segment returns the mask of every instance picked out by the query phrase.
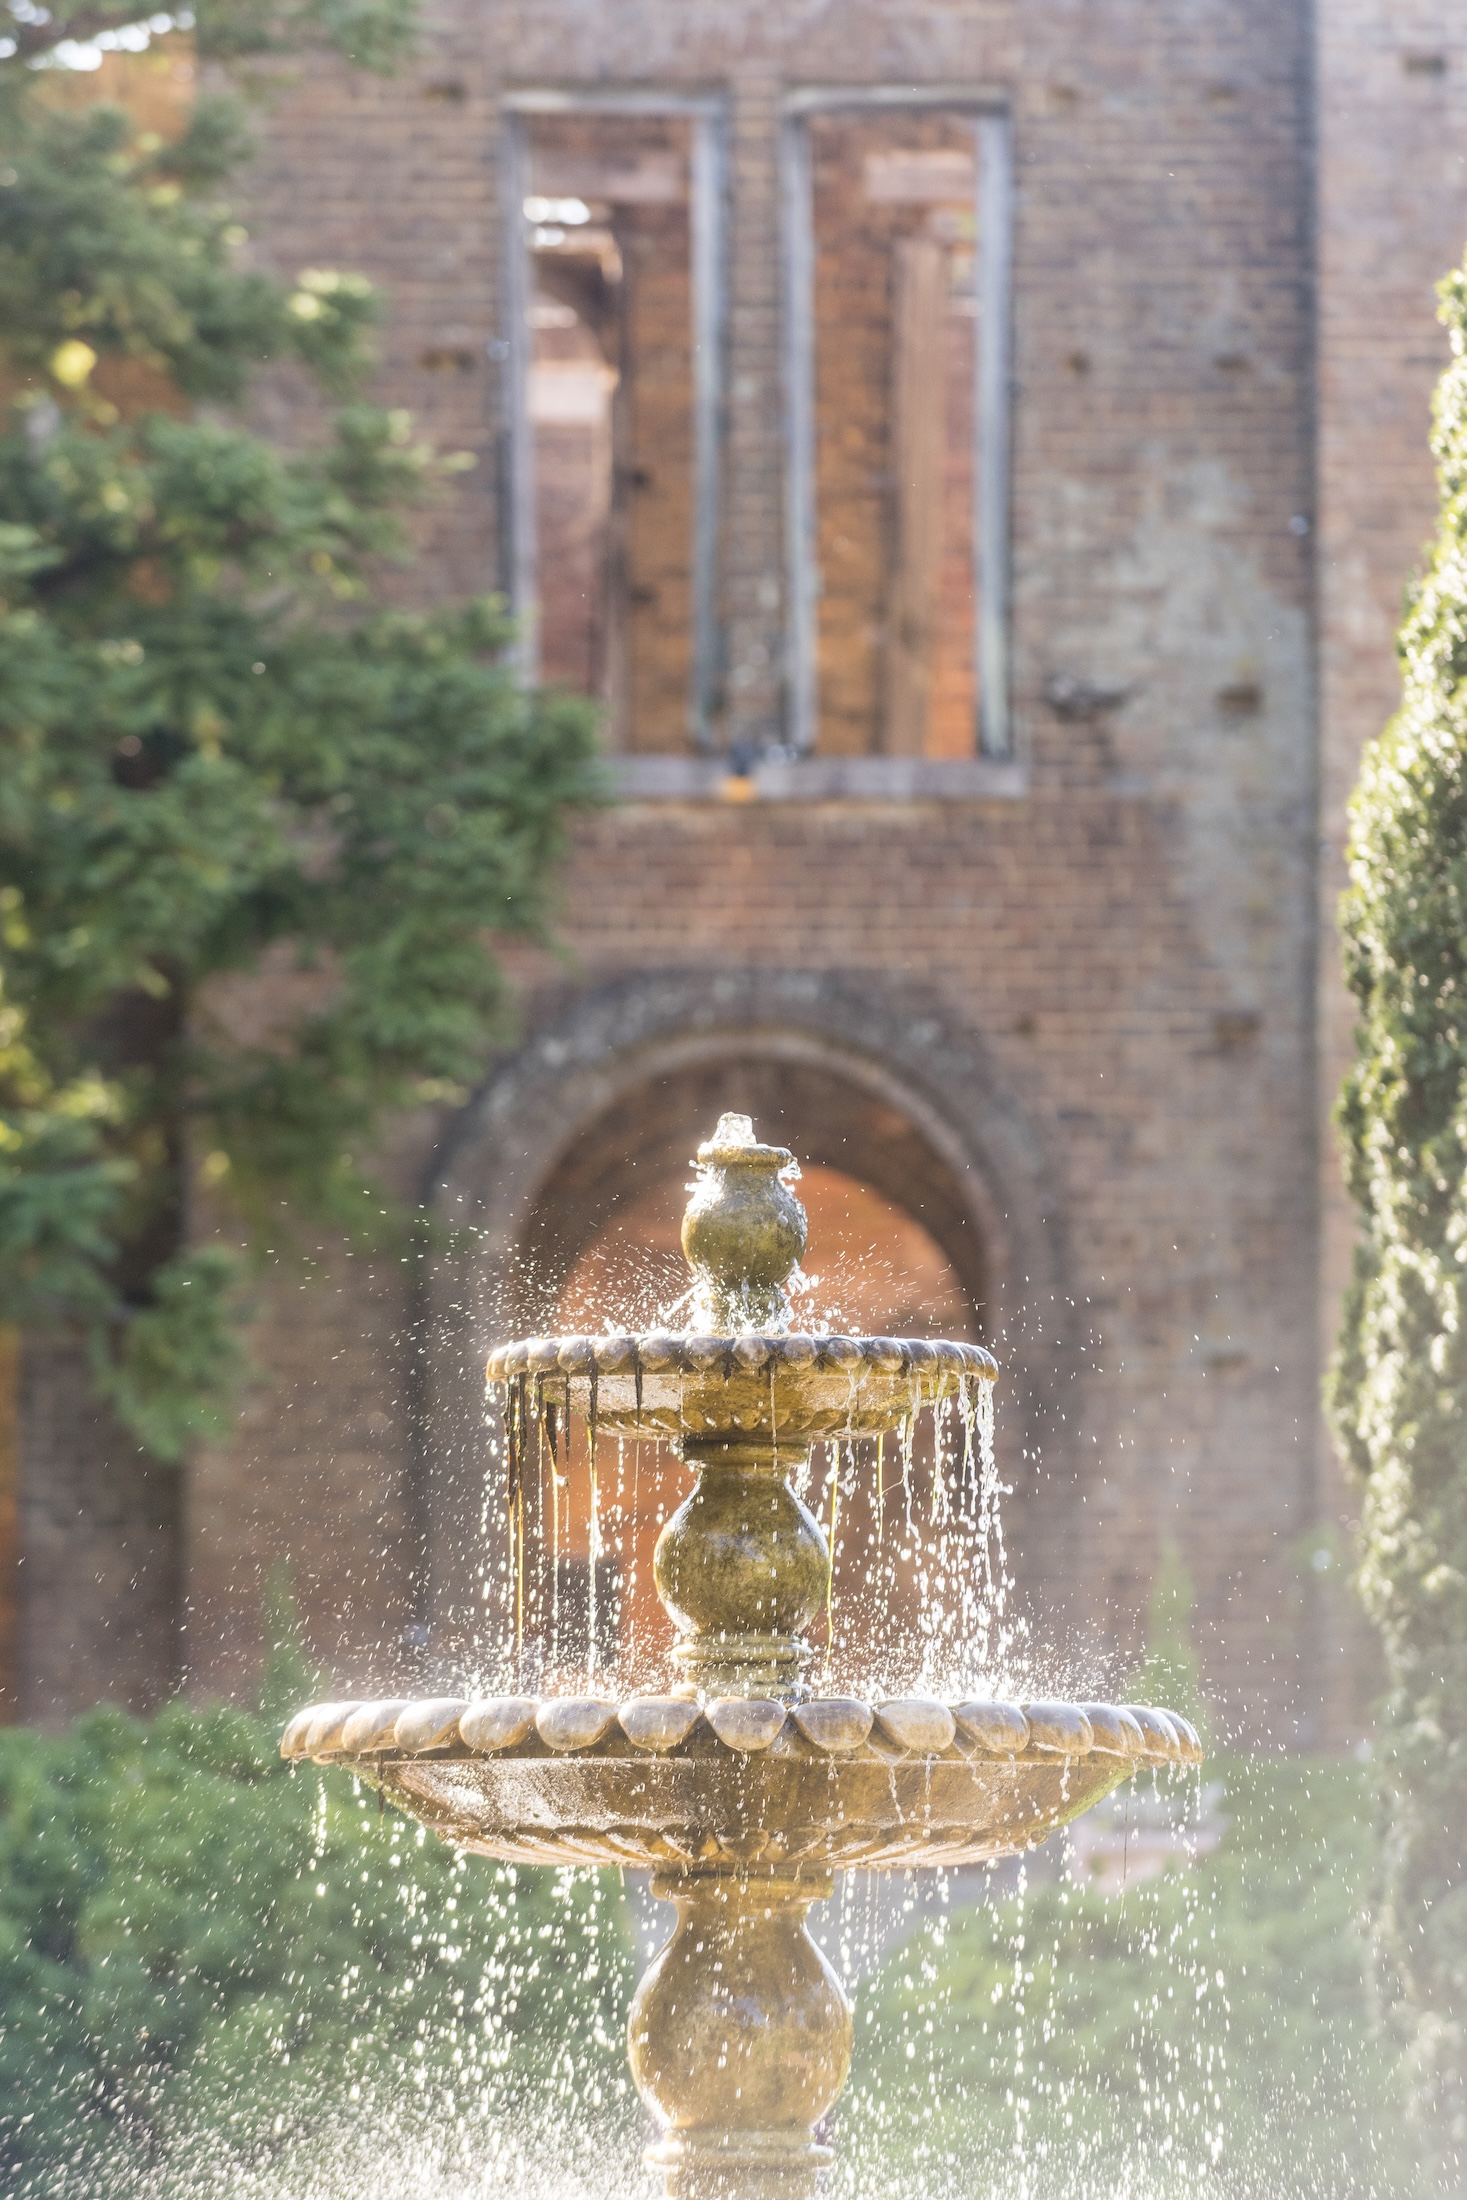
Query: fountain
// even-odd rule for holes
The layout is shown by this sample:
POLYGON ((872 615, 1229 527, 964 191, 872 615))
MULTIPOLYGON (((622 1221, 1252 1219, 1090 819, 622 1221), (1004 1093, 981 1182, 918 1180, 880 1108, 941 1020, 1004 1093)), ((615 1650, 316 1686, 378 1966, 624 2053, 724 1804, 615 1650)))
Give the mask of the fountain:
POLYGON ((1183 1717, 1142 1706, 905 1698, 873 1702, 812 1690, 810 1626, 827 1608, 832 1561, 826 1535, 796 1491, 816 1440, 906 1439, 921 1413, 957 1410, 971 1439, 997 1369, 990 1354, 969 1343, 792 1333, 789 1289, 805 1247, 805 1214, 788 1184, 792 1154, 757 1142, 749 1118, 726 1114, 697 1157, 699 1176, 681 1234, 694 1282, 691 1325, 683 1332, 529 1339, 492 1352, 487 1382, 502 1425, 517 1649, 524 1650, 526 1564, 546 1448, 554 1471, 579 1415, 593 1453, 598 1432, 669 1441, 696 1477, 690 1495, 663 1527, 655 1551, 655 1586, 676 1628, 675 1678, 664 1694, 492 1697, 319 1704, 298 1713, 281 1740, 284 1756, 346 1764, 448 1841, 518 1863, 652 1868, 654 1892, 676 1910, 676 1926, 640 1984, 629 2018, 630 2069, 663 2134, 648 2154, 671 2200, 804 2200, 832 2153, 815 2135, 848 2074, 853 2015, 841 1982, 805 1928, 810 1905, 832 1893, 834 1871, 980 1863, 1032 1847, 1145 1767, 1201 1762, 1199 1738, 1183 1717))

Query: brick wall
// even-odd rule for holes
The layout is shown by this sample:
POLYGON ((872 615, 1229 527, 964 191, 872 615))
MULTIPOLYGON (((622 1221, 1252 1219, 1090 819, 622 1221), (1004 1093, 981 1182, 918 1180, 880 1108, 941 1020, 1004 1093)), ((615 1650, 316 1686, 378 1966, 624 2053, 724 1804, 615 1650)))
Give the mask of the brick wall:
MULTIPOLYGON (((775 129, 784 85, 878 81, 1000 86, 1013 100, 1018 165, 1014 542, 1016 713, 1027 791, 1009 802, 633 803, 582 826, 566 879, 562 930, 583 990, 641 971, 795 969, 935 1000, 954 1029, 972 1034, 1046 1157, 1063 1308, 1014 1297, 1008 1316, 1030 1359, 1062 1335, 1034 1427, 1039 1457, 1009 1460, 1023 1491, 1025 1580, 1078 1656, 1126 1652, 1161 1542, 1177 1540, 1197 1577, 1202 1641, 1220 1694, 1288 1725, 1301 1649, 1297 1540, 1310 1524, 1314 1476, 1313 728, 1309 544, 1290 524, 1310 507, 1308 55, 1304 9, 1273 4, 1023 10, 1006 3, 700 11, 644 0, 633 8, 440 10, 428 53, 394 85, 357 82, 324 65, 273 111, 252 226, 263 259, 363 266, 390 294, 382 389, 485 462, 427 528, 425 586, 467 588, 494 577, 495 100, 498 85, 616 80, 729 89, 732 109, 731 310, 725 587, 734 730, 777 728, 783 585, 775 129), (1061 676, 1126 699, 1089 720, 1049 709, 1045 684, 1061 676), (419 360, 457 344, 485 363, 470 374, 434 375, 419 360)), ((352 1413, 366 1390, 389 1422, 368 1461, 295 1433, 306 1381, 328 1422, 336 1377, 307 1373, 293 1305, 287 1379, 260 1393, 240 1442, 208 1467, 211 1611, 229 1634, 226 1554, 253 1581, 265 1550, 302 1542, 324 1644, 342 1587, 312 1556, 326 1531, 317 1489, 365 1487, 350 1531, 361 1554, 404 1418, 389 1358, 360 1350, 340 1395, 352 1413)), ((566 979, 520 959, 532 1040, 541 998, 565 1001, 566 979)), ((386 1301, 357 1317, 347 1278, 327 1328, 393 1326, 386 1301)), ((369 1654, 360 1629, 354 1667, 387 1674, 392 1648, 369 1654)))
POLYGON ((19 1394, 21 1424, 19 1709, 25 1718, 50 1722, 101 1700, 121 1701, 138 1710, 155 1709, 177 1684, 183 1667, 183 1496, 180 1470, 153 1462, 89 1390, 86 1347, 78 1338, 27 1337, 21 1357, 19 1394))
MULTIPOLYGON (((640 973, 884 1004, 869 1028, 873 1062, 911 1029, 941 1030, 956 1088, 975 1061, 1037 1159, 1044 1257, 1009 1277, 1001 1340, 1026 1394, 1005 1406, 1023 1582, 1069 1671, 1113 1674, 1136 1644, 1139 1614, 1159 1551, 1174 1540, 1195 1581, 1210 1684, 1239 1728, 1316 1734, 1351 1717, 1343 1662, 1306 1555, 1322 1506, 1317 1399, 1321 1083, 1315 1001, 1322 985, 1316 805, 1322 767, 1328 826, 1355 746, 1389 703, 1389 628, 1399 573, 1430 518, 1419 419, 1436 352, 1425 285, 1456 249, 1446 77, 1408 73, 1374 10, 1333 6, 1320 21, 1321 573, 1326 744, 1315 731, 1312 158, 1315 118, 1308 8, 1278 0, 1166 0, 1148 11, 1010 0, 693 10, 675 0, 615 8, 442 5, 426 48, 395 83, 321 64, 270 110, 250 225, 263 261, 365 268, 389 294, 380 390, 481 464, 424 525, 424 563, 407 586, 468 590, 499 578, 495 367, 497 99, 500 86, 615 81, 728 90, 732 118, 726 530, 722 549, 731 733, 771 739, 779 730, 783 603, 776 140, 786 86, 906 82, 1006 91, 1013 107, 1017 167, 1012 627, 1018 773, 1006 798, 635 801, 584 823, 563 886, 566 968, 519 953, 527 1058, 551 1042, 567 1004, 632 983, 640 973), (1376 175, 1424 137, 1442 167, 1426 246, 1415 218, 1424 194, 1376 175)), ((408 1270, 341 1265, 326 1293, 281 1284, 260 1333, 261 1378, 238 1438, 195 1477, 191 1669, 196 1686, 236 1685, 250 1655, 262 1568, 298 1551, 298 1578, 320 1648, 346 1681, 386 1685, 405 1673, 397 1623, 410 1602, 404 1524, 434 1504, 435 1455, 414 1438, 401 1346, 415 1316, 408 1270)), ((286 435, 310 421, 284 383, 265 416, 286 435)), ((472 1457, 473 1353, 454 1344, 472 1457)), ((427 1165, 429 1130, 402 1162, 402 1182, 427 1165)))

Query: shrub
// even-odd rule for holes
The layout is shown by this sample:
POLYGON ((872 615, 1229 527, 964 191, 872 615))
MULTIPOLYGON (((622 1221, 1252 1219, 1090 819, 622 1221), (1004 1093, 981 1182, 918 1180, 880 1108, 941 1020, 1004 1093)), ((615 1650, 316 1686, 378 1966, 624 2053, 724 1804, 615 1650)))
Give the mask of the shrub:
POLYGON ((1215 1853, 1192 1866, 1110 1895, 1064 1877, 1042 1880, 1024 1894, 955 1910, 900 1951, 860 1996, 851 2137, 857 2183, 872 2159, 907 2164, 926 2190, 972 2194, 1007 2186, 1016 2152, 1028 2161, 1032 2191, 1078 2194, 1187 2190, 1193 2182, 1258 2200, 1308 2194, 1358 2200, 1399 2190, 1384 2075, 1365 1985, 1365 1901, 1376 1852, 1369 1778, 1359 1767, 1297 1760, 1224 1766, 1228 1827, 1215 1853))
POLYGON ((453 1852, 339 1771, 281 1765, 274 1722, 235 1710, 174 1705, 148 1724, 102 1709, 56 1739, 19 1728, 0 1733, 0 2162, 8 2195, 119 2189, 128 2174, 211 2132, 243 2161, 308 2144, 312 2131, 358 2098, 430 2107, 450 2096, 455 2116, 474 2100, 508 2103, 551 2081, 583 2103, 612 2111, 627 2095, 622 2031, 630 1962, 615 1895, 596 1876, 513 1870, 453 1852))

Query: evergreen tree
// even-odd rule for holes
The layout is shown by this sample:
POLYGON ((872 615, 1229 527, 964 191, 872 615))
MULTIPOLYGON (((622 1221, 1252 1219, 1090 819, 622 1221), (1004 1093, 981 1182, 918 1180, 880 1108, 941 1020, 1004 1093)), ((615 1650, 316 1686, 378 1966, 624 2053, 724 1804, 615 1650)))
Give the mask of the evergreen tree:
MULTIPOLYGON (((219 1421, 235 1354, 230 1308, 237 1263, 218 1245, 194 1243, 189 1210, 201 1183, 228 1198, 245 1236, 282 1208, 339 1217, 363 1210, 360 1156, 384 1107, 451 1092, 477 1074, 500 1007, 489 933, 537 928, 567 805, 591 798, 591 722, 582 703, 520 694, 502 660, 506 631, 491 602, 411 614, 385 605, 379 568, 408 547, 402 512, 456 465, 415 442, 408 418, 359 401, 376 301, 361 278, 314 268, 283 285, 245 264, 246 237, 222 193, 249 149, 237 98, 207 96, 175 142, 138 129, 121 108, 55 97, 57 47, 128 23, 128 6, 14 3, 0 41, 0 1288, 0 1321, 80 1326, 99 1386, 147 1448, 167 1461, 219 1421), (239 409, 261 362, 306 376, 337 409, 318 448, 284 454, 248 431, 239 409), (229 1015, 217 983, 266 959, 282 974, 269 1022, 229 1015)), ((191 35, 205 64, 323 44, 384 67, 410 34, 410 0, 201 0, 191 35)))
POLYGON ((1364 1225, 1331 1391, 1336 1430, 1364 1489, 1362 1593, 1383 1637, 1390 1686, 1385 1753, 1388 1843, 1377 1929, 1378 1966, 1389 2020, 1401 2041, 1432 2193, 1467 2190, 1467 1410, 1467 270, 1441 286, 1453 358, 1437 390, 1434 441, 1440 480, 1440 525, 1432 555, 1401 632, 1404 703, 1365 758, 1352 812, 1351 883, 1343 908, 1348 977, 1360 1010, 1357 1060, 1340 1101, 1349 1179, 1364 1225))

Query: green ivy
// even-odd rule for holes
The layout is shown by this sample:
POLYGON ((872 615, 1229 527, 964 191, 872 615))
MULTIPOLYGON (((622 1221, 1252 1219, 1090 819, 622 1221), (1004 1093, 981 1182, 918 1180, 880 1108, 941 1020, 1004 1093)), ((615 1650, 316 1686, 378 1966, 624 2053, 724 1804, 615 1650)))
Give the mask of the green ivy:
MULTIPOLYGON (((219 1426, 230 1396, 239 1262, 190 1242, 200 1187, 226 1204, 228 1237, 267 1249, 291 1215, 354 1223, 383 1203, 363 1198, 362 1157, 385 1110, 463 1092, 506 1027, 494 936, 543 932, 567 807, 597 799, 591 711, 582 701, 520 692, 505 661, 507 627, 490 600, 402 611, 383 576, 412 549, 405 515, 469 462, 423 445, 406 416, 361 401, 378 301, 359 276, 309 268, 284 285, 244 264, 247 239, 222 191, 249 147, 238 101, 204 100, 177 143, 140 132, 117 107, 57 105, 44 66, 57 44, 130 18, 103 5, 23 11, 0 44, 0 529, 0 1321, 81 1325, 103 1390, 147 1447, 168 1460, 219 1426), (286 453, 255 436, 235 412, 264 364, 342 403, 314 445, 286 453), (271 970, 271 996, 241 1007, 239 982, 271 970)), ((227 61, 321 42, 382 66, 411 34, 402 0, 204 0, 194 35, 205 54, 227 61)))
POLYGON ((1453 358, 1436 392, 1434 441, 1441 495, 1438 537, 1400 634, 1404 702, 1386 732, 1367 750, 1351 814, 1350 885, 1342 910, 1348 979, 1359 1011, 1357 1058, 1339 1103, 1350 1189, 1362 1216, 1362 1233, 1330 1393, 1335 1429, 1363 1488, 1362 1594, 1383 1638, 1390 1689, 1384 1762, 1389 1828, 1377 1925, 1378 1974, 1387 2016, 1400 2044, 1423 2154, 1425 2188, 1434 2193, 1467 2192, 1467 1324, 1467 559, 1467 272, 1457 272, 1440 289, 1453 358))

